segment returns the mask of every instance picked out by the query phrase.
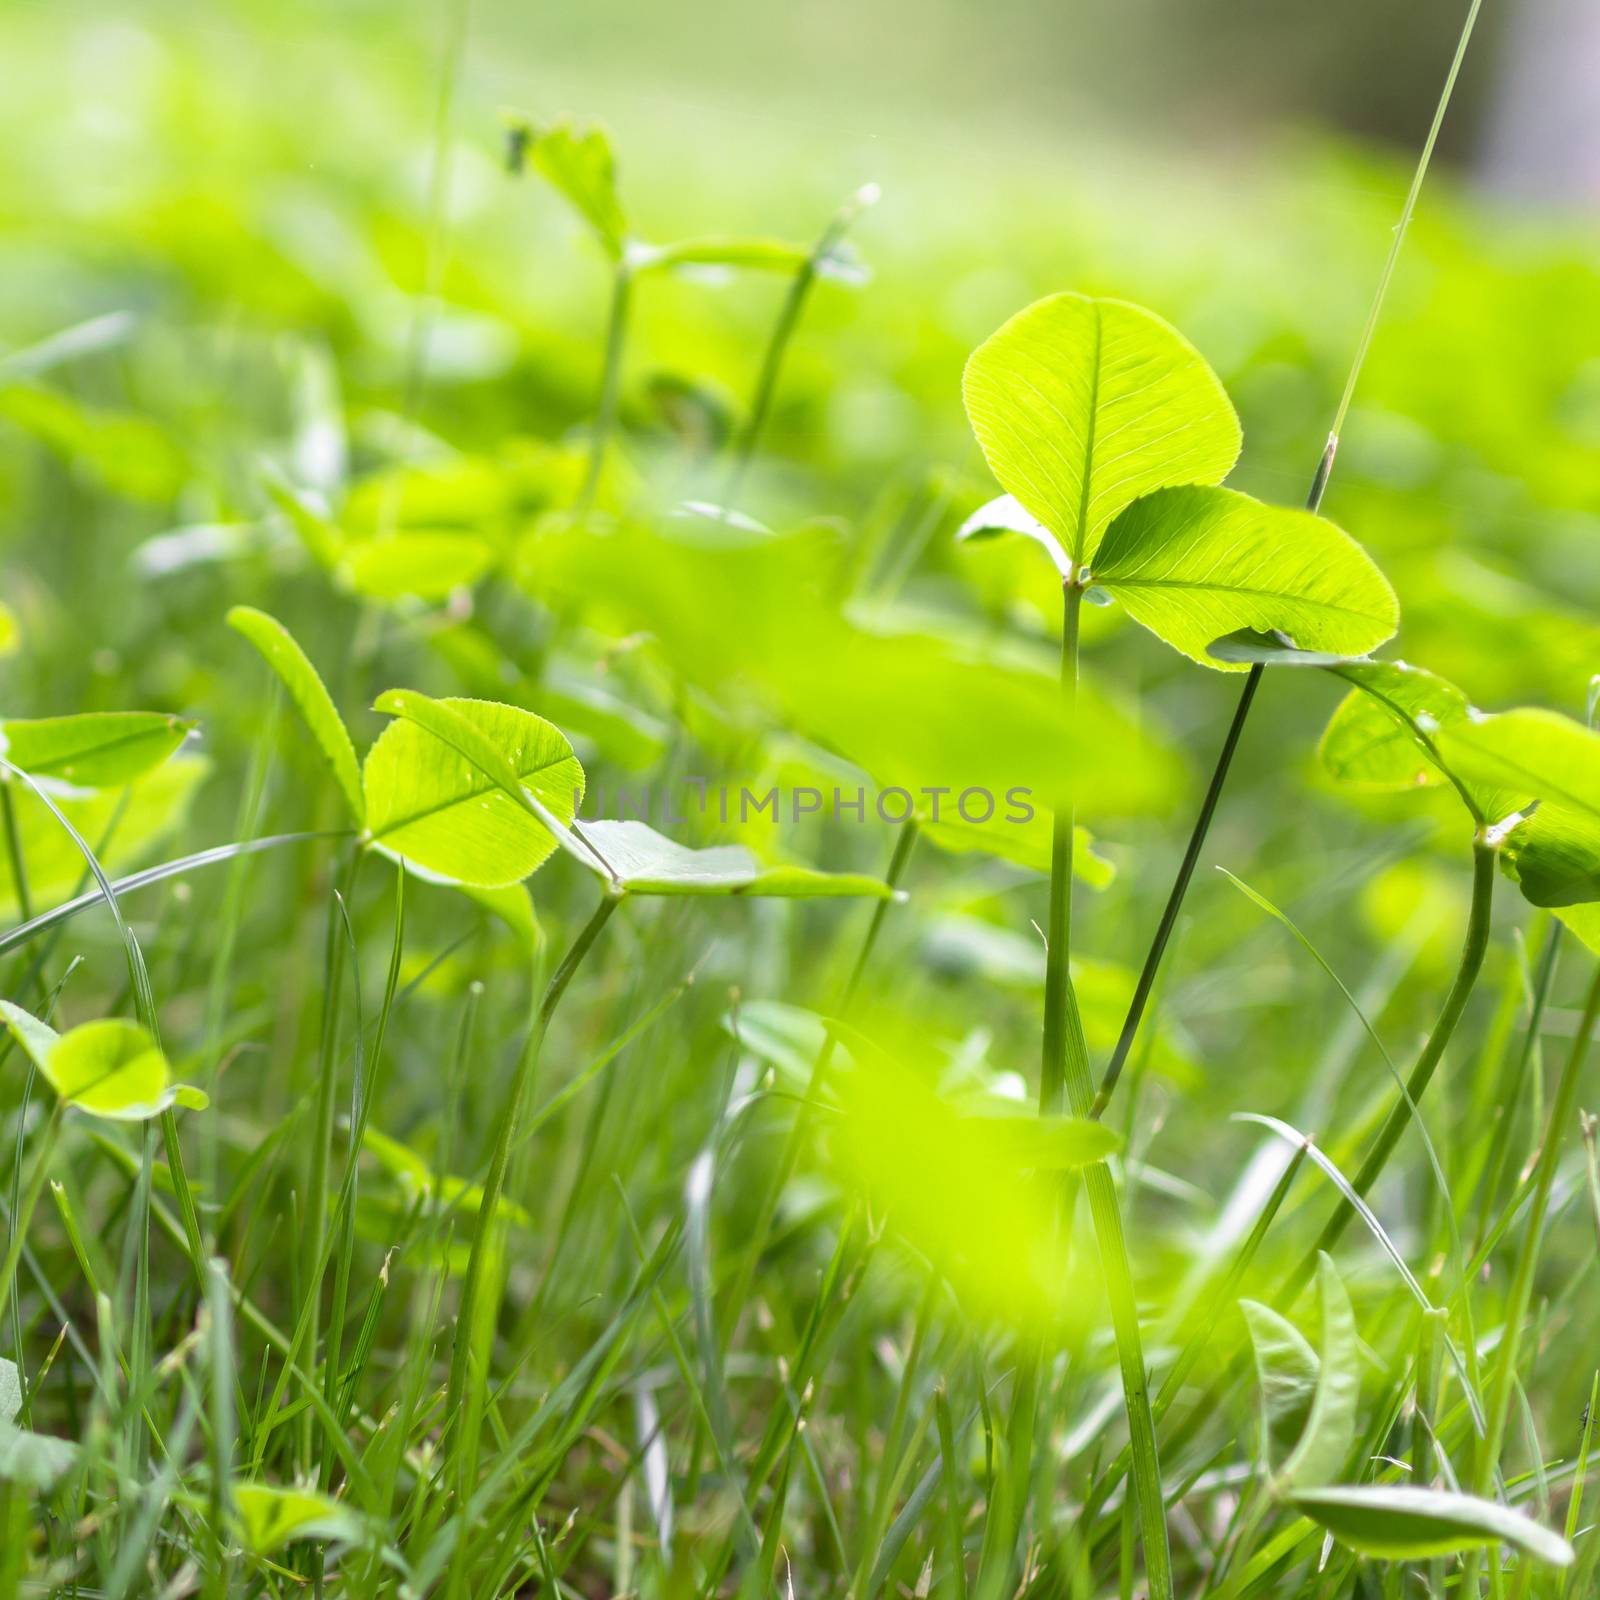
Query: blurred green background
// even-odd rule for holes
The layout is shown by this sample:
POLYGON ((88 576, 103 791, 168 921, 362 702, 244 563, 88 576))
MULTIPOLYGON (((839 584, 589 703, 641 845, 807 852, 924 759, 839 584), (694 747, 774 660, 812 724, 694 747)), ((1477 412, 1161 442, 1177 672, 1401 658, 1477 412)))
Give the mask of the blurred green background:
MULTIPOLYGON (((7 715, 150 706, 200 717, 212 770, 176 853, 230 837, 261 719, 261 675, 221 620, 239 600, 280 611, 336 683, 362 746, 378 731, 370 694, 392 682, 517 699, 574 731, 594 784, 629 776, 618 728, 736 745, 697 701, 627 655, 599 618, 553 600, 521 564, 542 514, 571 493, 567 443, 594 413, 609 285, 596 244, 548 185, 504 170, 505 115, 598 117, 613 133, 624 201, 644 238, 767 233, 808 243, 862 183, 883 189, 851 234, 870 281, 819 285, 791 351, 744 507, 778 529, 808 525, 865 553, 880 599, 1046 663, 1059 591, 1029 550, 953 550, 949 534, 992 491, 960 406, 966 354, 1030 298, 1066 287, 1141 301, 1185 331, 1222 375, 1245 423, 1238 487, 1298 504, 1318 460, 1464 12, 1463 0, 1163 0, 642 4, 93 4, 10 0, 0 8, 0 594, 19 618, 24 647, 0 666, 7 715), (504 563, 471 601, 366 612, 317 573, 291 538, 252 543, 270 518, 262 462, 375 522, 399 471, 427 468, 430 515, 489 539, 504 563), (610 743, 583 695, 600 687, 621 703, 610 743), (366 678, 344 678, 353 636, 365 646, 366 678)), ((1486 708, 1533 702, 1581 715, 1600 656, 1600 243, 1590 0, 1490 0, 1358 392, 1324 510, 1368 547, 1401 595, 1400 654, 1449 676, 1486 708)), ((1340 997, 1285 933, 1208 868, 1197 880, 1160 995, 1162 1031, 1132 1153, 1149 1168, 1141 1272, 1177 1273, 1261 1136, 1226 1119, 1250 1109, 1346 1128, 1389 1090, 1340 997)), ((1407 1049, 1435 1014, 1465 903, 1467 831, 1447 795, 1350 798, 1319 775, 1314 750, 1335 686, 1268 681, 1207 852, 1286 906, 1407 1049)), ((1040 880, 991 861, 924 853, 880 955, 899 1003, 953 1054, 1010 1073, 1036 1060, 1040 880)), ((724 283, 662 277, 641 284, 622 381, 622 454, 656 499, 711 495, 724 479, 702 440, 744 415, 784 283, 752 273, 724 283)), ((664 1212, 722 1103, 725 995, 830 1006, 846 959, 825 912, 740 906, 675 1039, 637 1080, 594 1168, 646 1173, 664 1212)), ((1117 882, 1081 900, 1082 947, 1107 964, 1139 961, 1237 691, 1109 613, 1094 613, 1087 664, 1172 752, 1169 813, 1107 828, 1117 882)), ((250 902, 238 1036, 292 1032, 315 888, 273 867, 250 902)), ((451 964, 454 904, 419 917, 408 959, 441 958, 429 994, 511 972, 500 1037, 512 1037, 524 952, 477 948, 451 964)), ((453 1019, 443 1008, 409 1038, 387 1125, 432 1128, 453 1019)), ((266 814, 271 828, 327 824, 326 780, 291 735, 266 814)), ((805 826, 780 841, 792 856, 882 871, 889 843, 880 830, 805 826)), ((1524 908, 1507 885, 1476 1017, 1516 1003, 1524 908)), ((165 939, 181 1036, 206 942, 203 916, 165 939)), ((586 909, 586 889, 558 864, 534 882, 540 915, 555 924, 586 909)), ((1130 973, 1108 965, 1085 973, 1093 1029, 1116 1026, 1130 973)), ((652 959, 676 981, 702 927, 668 915, 652 959)), ((1575 1418, 1593 1353, 1575 1348, 1550 1390, 1575 1418)), ((1439 1085, 1440 1132, 1474 1112, 1453 1082, 1439 1085)), ((266 1054, 245 1061, 270 1109, 281 1093, 266 1054)), ((116 947, 82 922, 114 994, 116 947)), ((577 1251, 570 1301, 589 1294, 592 1259, 577 1251)), ((768 775, 791 758, 776 737, 757 753, 768 775)), ((690 609, 679 634, 729 620, 690 609)))
MULTIPOLYGON (((1246 449, 1234 483, 1273 500, 1298 502, 1316 463, 1464 10, 1460 3, 992 5, 649 6, 615 0, 565 8, 465 5, 10 5, 1 13, 0 340, 13 354, 0 395, 0 571, 29 648, 7 665, 7 703, 31 714, 144 703, 202 714, 220 768, 241 772, 256 724, 233 690, 239 659, 220 622, 227 603, 272 594, 317 655, 335 650, 349 626, 291 560, 153 572, 149 540, 263 516, 263 456, 310 484, 458 451, 522 487, 449 509, 512 548, 539 502, 540 449, 581 432, 593 412, 608 286, 600 253, 552 190, 503 170, 504 113, 597 116, 613 131, 624 198, 645 238, 742 232, 809 240, 862 182, 884 190, 853 234, 871 281, 819 287, 786 369, 748 507, 769 521, 855 528, 889 561, 902 601, 1048 649, 1054 602, 1027 558, 951 551, 947 534, 990 491, 959 404, 965 354, 1030 297, 1067 286, 1140 300, 1185 330, 1218 369, 1243 415, 1246 449), (98 316, 84 351, 39 369, 35 341, 98 316)), ((1535 701, 1579 713, 1600 658, 1600 236, 1569 146, 1550 146, 1546 187, 1514 180, 1517 63, 1538 55, 1540 6, 1490 6, 1352 411, 1326 511, 1368 545, 1402 596, 1401 653, 1452 677, 1483 706, 1535 701)), ((1314 766, 1315 735, 1337 696, 1321 684, 1264 694, 1214 850, 1303 912, 1349 963, 1460 890, 1465 840, 1445 801, 1335 797, 1314 766), (1437 823, 1440 871, 1383 869, 1437 823)), ((755 274, 724 284, 662 279, 643 286, 623 380, 624 452, 663 493, 709 483, 668 401, 687 384, 712 416, 742 414, 783 285, 755 274)), ((1305 999, 1277 934, 1218 880, 1204 880, 1172 1006, 1199 1036, 1236 1037, 1210 1010, 1240 961, 1252 972, 1251 1001, 1293 1024, 1305 999)), ((1232 708, 1233 690, 1128 627, 1098 620, 1090 669, 1144 696, 1144 716, 1203 773, 1232 708)), ((1129 871, 1086 913, 1093 949, 1135 960, 1178 846, 1171 826, 1137 823, 1105 846, 1129 871)), ((225 836, 236 804, 233 778, 207 787, 199 834, 225 836)), ((1431 988, 1402 997, 1408 1027, 1429 1015, 1431 988)), ((879 866, 877 841, 851 837, 839 850, 879 866)), ((1173 792, 1173 818, 1193 808, 1193 788, 1173 792)))

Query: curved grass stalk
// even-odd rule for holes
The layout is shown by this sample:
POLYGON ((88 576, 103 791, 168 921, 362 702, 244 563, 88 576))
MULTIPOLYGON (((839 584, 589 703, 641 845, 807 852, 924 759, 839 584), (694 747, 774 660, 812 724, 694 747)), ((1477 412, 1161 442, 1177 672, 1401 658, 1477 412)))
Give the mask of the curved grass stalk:
MULTIPOLYGON (((1139 975, 1123 1027, 1089 1115, 1102 1116, 1125 1065, 1212 820, 1214 812, 1257 691, 1263 669, 1260 663, 1251 666, 1180 867, 1139 975)), ((1424 140, 1324 449, 1307 497, 1306 510, 1317 513, 1323 500, 1347 414, 1377 326, 1481 6, 1481 0, 1472 0, 1427 134, 1424 140)))
POLYGON ((476 1437, 469 1417, 480 1413, 488 1375, 473 1373, 473 1347, 485 1270, 497 1224, 499 1203, 522 1108, 553 1014, 574 975, 622 898, 609 893, 604 896, 551 977, 515 1069, 505 1104, 497 1120, 498 1131, 475 1219, 456 1322, 444 1415, 457 1430, 455 1446, 463 1503, 473 1490, 476 1473, 476 1437))
POLYGON ((50 1158, 63 1121, 63 1102, 58 1099, 52 1109, 38 1143, 27 1185, 11 1214, 11 1230, 6 1254, 0 1265, 0 1319, 5 1314, 25 1244, 27 1229, 48 1176, 50 1158))
POLYGON ((1576 1121, 1578 1088, 1600 1012, 1600 969, 1598 965, 1589 987, 1578 1027, 1565 1061, 1540 1148, 1531 1207, 1517 1260, 1490 1392, 1486 1433, 1474 1462, 1474 1490, 1482 1495, 1490 1486, 1503 1442, 1511 1398, 1516 1384, 1516 1366, 1556 1170, 1564 1135, 1576 1121))
MULTIPOLYGON (((1432 1078, 1460 1020, 1481 969, 1487 947, 1496 865, 1496 849, 1480 835, 1474 842, 1473 879, 1467 931, 1455 977, 1437 1019, 1403 1087, 1401 1099, 1391 1108, 1372 1146, 1350 1184, 1355 1196, 1364 1199, 1380 1176, 1432 1078)), ((1354 1208, 1344 1200, 1279 1296, 1281 1303, 1290 1302, 1311 1279, 1318 1251, 1331 1251, 1354 1214, 1354 1208)))
MULTIPOLYGON (((123 943, 137 1018, 159 1049, 161 1040, 158 1011, 148 970, 139 942, 123 916, 115 890, 91 847, 43 788, 27 774, 0 755, 0 768, 20 779, 45 806, 72 841, 96 881, 99 893, 92 898, 104 899, 123 943)), ((170 1107, 161 1112, 159 1120, 174 1193, 187 1240, 195 1285, 201 1296, 205 1295, 204 1251, 197 1207, 185 1171, 175 1112, 170 1107)))
MULTIPOLYGON (((309 831, 268 836, 210 848, 130 874, 109 884, 112 896, 117 897, 154 884, 239 857, 296 843, 349 836, 347 831, 321 832, 309 831)), ((19 947, 87 910, 106 902, 107 896, 99 887, 35 916, 0 935, 0 956, 19 947)))

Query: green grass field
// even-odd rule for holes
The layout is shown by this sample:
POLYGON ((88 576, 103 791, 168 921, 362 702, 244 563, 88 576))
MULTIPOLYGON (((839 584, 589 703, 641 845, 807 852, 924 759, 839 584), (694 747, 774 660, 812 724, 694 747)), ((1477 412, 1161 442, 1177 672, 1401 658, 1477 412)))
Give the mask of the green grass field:
POLYGON ((0 310, 0 1596, 802 1597, 1580 1598, 1600 1591, 1595 1435, 1600 977, 1599 237, 1591 221, 1495 208, 1448 168, 1303 132, 1231 159, 988 119, 980 139, 928 108, 897 104, 884 137, 785 102, 697 99, 462 45, 459 9, 421 30, 226 10, 204 25, 21 7, 1 17, 0 310))

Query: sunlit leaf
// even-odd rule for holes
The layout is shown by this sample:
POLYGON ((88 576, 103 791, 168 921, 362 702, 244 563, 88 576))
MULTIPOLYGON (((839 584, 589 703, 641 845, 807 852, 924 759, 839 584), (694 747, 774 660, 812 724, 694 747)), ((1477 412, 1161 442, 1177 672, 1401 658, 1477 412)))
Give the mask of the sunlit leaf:
POLYGON ((1091 1132, 1073 1118, 1052 1119, 1043 1129, 1032 1115, 974 1114, 971 1105, 941 1090, 901 1052, 893 1056, 863 1045, 834 1075, 839 1105, 835 1149, 846 1181, 863 1192, 920 1255, 935 1262, 972 1313, 1022 1324, 1070 1310, 1072 1275, 1065 1272, 1055 1212, 1059 1193, 1058 1167, 1106 1155, 1108 1130, 1091 1132))
MULTIPOLYGON (((1086 678, 1073 716, 1066 715, 1054 666, 970 631, 841 618, 834 593, 836 543, 824 532, 758 537, 710 548, 628 525, 611 532, 539 538, 530 545, 524 579, 542 596, 551 592, 615 635, 647 633, 650 650, 734 720, 782 725, 856 764, 879 786, 866 811, 886 823, 929 810, 928 791, 941 790, 945 816, 972 789, 974 814, 986 793, 1003 815, 1013 789, 1046 835, 1051 797, 1075 779, 1084 821, 1166 810, 1185 792, 1183 763, 1146 706, 1136 715, 1086 678)), ((995 832, 1010 832, 1013 825, 996 820, 995 832)))
POLYGON ((1506 791, 1475 783, 1446 763, 1437 738, 1441 730, 1465 723, 1475 714, 1465 695, 1448 681, 1411 663, 1296 649, 1267 634, 1239 632, 1213 642, 1207 654, 1225 663, 1320 669, 1356 687, 1335 710, 1318 749, 1324 765, 1332 776, 1354 788, 1375 792, 1399 792, 1451 782, 1479 821, 1497 820, 1515 810, 1516 798, 1506 791))
POLYGON ((601 127, 564 120, 533 133, 531 153, 532 166, 560 192, 588 223, 612 257, 622 256, 628 230, 616 187, 615 164, 609 139, 601 127))
POLYGON ((1600 899, 1600 735, 1571 718, 1538 708, 1521 708, 1498 715, 1478 717, 1441 731, 1439 742, 1447 760, 1471 780, 1514 794, 1521 819, 1505 829, 1501 857, 1529 902, 1554 908, 1600 899))
POLYGON ((1095 567, 1102 535, 1118 512, 1142 495, 1168 485, 1219 483, 1235 463, 1241 443, 1240 426, 1223 387, 1201 356, 1178 332, 1153 314, 1129 304, 1068 293, 1042 299, 1014 316, 970 356, 962 385, 969 419, 995 477, 1023 508, 1054 534, 1072 560, 1095 567))
MULTIPOLYGON (((1049 817, 1042 812, 1025 822, 1011 822, 1002 818, 982 826, 957 820, 919 821, 920 835, 936 847, 957 854, 981 851, 1046 874, 1051 869, 1052 829, 1049 817)), ((1094 838, 1081 826, 1074 829, 1073 876, 1096 890, 1108 888, 1116 876, 1116 864, 1096 851, 1094 838)))
MULTIPOLYGON (((441 1176, 411 1147, 369 1126, 362 1134, 362 1146, 396 1181, 409 1204, 420 1201, 430 1208, 474 1216, 480 1208, 483 1197, 483 1186, 448 1174, 441 1176)), ((498 1213, 517 1226, 528 1226, 531 1219, 523 1208, 503 1196, 498 1204, 498 1213)))
POLYGON ((109 789, 127 784, 164 763, 181 745, 196 724, 166 714, 151 712, 90 713, 52 718, 0 722, 0 755, 35 778, 53 780, 75 790, 109 789))
POLYGON ((145 1121, 176 1104, 202 1110, 208 1102, 202 1091, 172 1082, 166 1058, 144 1028, 116 1018, 85 1023, 61 1035, 9 1001, 0 1001, 0 1017, 60 1098, 70 1106, 89 1115, 117 1121, 145 1121))
POLYGON ((526 951, 536 953, 542 942, 543 936, 534 908, 530 891, 524 883, 499 888, 487 888, 464 884, 460 886, 461 892, 491 913, 511 931, 526 951))
POLYGON ((20 628, 14 613, 4 602, 0 602, 0 659, 15 654, 20 646, 20 628))
POLYGON ((1574 1552, 1564 1539, 1510 1508, 1463 1494, 1419 1487, 1368 1485, 1305 1489, 1290 1496, 1293 1504, 1346 1545, 1365 1554, 1395 1560, 1415 1560, 1443 1556, 1479 1547, 1508 1544, 1547 1563, 1563 1567, 1574 1561, 1574 1552))
POLYGON ((1318 1376, 1307 1419, 1298 1443, 1280 1470, 1279 1481, 1285 1486, 1326 1484, 1336 1481, 1353 1446, 1360 1391, 1360 1357, 1353 1311, 1344 1285, 1330 1257, 1323 1251, 1318 1256, 1317 1282, 1322 1319, 1318 1376))
POLYGON ((534 714, 495 702, 454 698, 435 701, 403 690, 381 696, 377 708, 400 716, 371 747, 362 773, 368 831, 377 849, 442 878, 486 888, 506 887, 532 874, 557 847, 550 828, 507 792, 513 788, 530 790, 561 826, 569 825, 584 790, 584 773, 560 730, 534 714), (471 759, 451 739, 468 744, 471 759), (441 706, 454 717, 432 715, 441 706), (500 776, 486 776, 486 764, 500 776))
POLYGON ((1316 1353, 1295 1327, 1269 1307, 1248 1299, 1239 1301, 1252 1344, 1260 1393, 1263 1436, 1271 1463, 1286 1458, 1303 1435, 1312 1406, 1320 1368, 1316 1353))
POLYGON ((1593 953, 1600 956, 1600 901, 1575 904, 1555 909, 1555 916, 1593 953))
POLYGON ((240 1543, 252 1556, 269 1557, 291 1542, 311 1539, 336 1543, 359 1543, 364 1536, 361 1521, 352 1509, 328 1496, 308 1490, 276 1487, 258 1483, 238 1483, 231 1487, 240 1543))
MULTIPOLYGON (((94 849, 108 872, 120 869, 142 856, 151 846, 181 824, 195 790, 210 769, 204 758, 180 754, 122 788, 59 797, 55 803, 94 849)), ((91 886, 81 852, 43 802, 23 785, 13 783, 14 803, 27 880, 36 908, 85 886, 91 886)), ((18 906, 8 851, 0 847, 0 909, 9 914, 18 906)))
POLYGON ((647 247, 639 252, 638 265, 644 270, 656 268, 705 267, 767 272, 791 275, 804 266, 810 255, 810 247, 772 238, 707 237, 680 241, 667 245, 647 247))
POLYGON ((352 740, 317 670, 287 628, 270 615, 250 606, 235 606, 227 615, 228 624, 252 643, 283 684, 325 756, 358 826, 364 821, 364 804, 360 772, 352 740))
POLYGON ((1107 531, 1093 566, 1094 579, 1140 623, 1199 664, 1242 671, 1245 664, 1219 660, 1208 649, 1220 636, 1242 629, 1283 633, 1302 649, 1362 655, 1391 637, 1399 621, 1394 590, 1358 544, 1331 522, 1307 512, 1270 506, 1235 491, 1207 486, 1161 489, 1126 508, 1107 531))
POLYGON ((456 590, 474 586, 489 570, 495 559, 494 550, 485 540, 466 533, 407 531, 349 544, 343 550, 337 569, 342 580, 356 593, 372 599, 392 600, 410 596, 426 600, 441 600, 456 590))
POLYGON ((1064 1115, 1041 1116, 1020 1109, 1017 1114, 961 1115, 956 1124, 957 1137, 990 1149, 996 1158, 1026 1170, 1055 1171, 1077 1169, 1116 1154, 1121 1148, 1122 1138, 1102 1122, 1064 1115))
POLYGON ((589 849, 600 858, 614 883, 630 894, 684 896, 711 895, 781 898, 849 897, 890 898, 893 891, 879 879, 864 874, 830 873, 795 865, 764 865, 744 846, 732 845, 695 849, 680 844, 637 820, 601 820, 584 825, 582 837, 589 849))

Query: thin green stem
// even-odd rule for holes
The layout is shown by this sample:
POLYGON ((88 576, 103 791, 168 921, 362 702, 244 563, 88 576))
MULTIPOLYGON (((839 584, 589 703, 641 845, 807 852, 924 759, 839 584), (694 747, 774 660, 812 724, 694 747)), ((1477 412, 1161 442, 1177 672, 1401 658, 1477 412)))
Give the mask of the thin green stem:
POLYGON ((1517 1120, 1516 1108, 1522 1101, 1522 1090, 1538 1054, 1544 1016, 1558 963, 1562 944, 1563 924, 1552 916, 1534 976, 1529 1013, 1512 1076, 1501 1099, 1502 1111, 1494 1132, 1494 1140, 1486 1171, 1480 1182, 1480 1212, 1474 1245, 1475 1252, 1489 1236, 1494 1216, 1494 1204, 1503 1184, 1517 1120))
POLYGON ((1598 965, 1588 990, 1578 1028, 1564 1064, 1538 1158, 1534 1192, 1514 1273, 1487 1409, 1486 1429, 1474 1462, 1474 1490, 1481 1495, 1488 1491, 1502 1449, 1511 1399, 1515 1387, 1518 1356, 1563 1139, 1575 1123, 1580 1078, 1600 1015, 1600 969, 1598 965))
MULTIPOLYGON (((1065 1093, 1072 1101, 1075 1115, 1085 1115, 1093 1098, 1087 1052, 1070 965, 1075 797, 1070 790, 1057 797, 1052 829, 1052 857, 1046 935, 1046 977, 1039 1102, 1042 1115, 1059 1114, 1065 1093)), ((1079 642, 1083 588, 1074 581, 1066 584, 1060 682, 1069 721, 1076 710, 1079 642)))
POLYGON ((1342 431, 1348 412, 1415 209, 1475 26, 1482 0, 1472 0, 1427 134, 1420 152, 1370 309, 1359 340, 1355 357, 1337 408, 1330 435, 1336 440, 1342 431))
MULTIPOLYGON (((444 1415, 460 1427, 473 1378, 475 1328, 479 1318, 479 1298, 498 1218, 499 1203, 523 1105, 555 1010, 578 968, 620 902, 618 895, 606 894, 576 938, 549 983, 523 1049, 497 1123, 497 1134, 475 1219, 456 1322, 444 1415)), ((458 1482, 468 1493, 476 1473, 475 1451, 469 1438, 461 1460, 458 1482)))
MULTIPOLYGON (((304 1292, 309 1314, 308 1361, 315 1368, 320 1335, 321 1287, 328 1240, 328 1180, 331 1161, 337 1094, 340 1039, 346 962, 341 937, 343 905, 348 901, 361 860, 360 848, 352 849, 329 904, 324 951, 323 1005, 319 1043, 315 1112, 307 1185, 308 1214, 306 1227, 304 1292)), ((308 1409, 304 1414, 301 1435, 304 1454, 301 1465, 308 1470, 314 1419, 308 1409)))
MULTIPOLYGON (((1389 249, 1306 501, 1308 511, 1319 512, 1332 470, 1342 430, 1386 300, 1400 254, 1475 25, 1482 0, 1474 0, 1466 18, 1428 132, 1418 158, 1389 249)), ((1102 1115, 1137 1033, 1154 979, 1186 893, 1263 671, 1262 663, 1251 665, 1229 733, 1218 756, 1203 805, 1145 962, 1113 1057, 1091 1115, 1102 1115)))
POLYGON ((47 1120, 34 1156, 34 1163, 19 1206, 12 1214, 10 1236, 5 1257, 0 1264, 0 1318, 3 1318, 9 1303, 19 1262, 24 1248, 27 1230, 48 1176, 50 1159, 62 1125, 64 1102, 57 1100, 47 1120))
MULTIPOLYGON (((1150 1600, 1171 1600, 1173 1586, 1159 1459, 1134 1286, 1115 1186, 1108 1164, 1097 1161, 1084 1175, 1112 1316, 1130 1435, 1135 1496, 1150 1600)), ((1047 944, 1046 1002, 1040 1096, 1041 1113, 1059 1112, 1063 1095, 1073 1115, 1087 1116, 1094 1099, 1086 1042, 1070 968, 1072 861, 1075 802, 1070 788, 1058 798, 1054 820, 1047 944)), ((1069 581, 1065 596, 1061 682, 1069 719, 1076 704, 1082 587, 1069 581)))
POLYGON ((1098 1120, 1107 1107, 1132 1048, 1169 941, 1179 915, 1261 679, 1259 663, 1250 670, 1210 780, 1202 806, 1152 942, 1148 950, 1116 1044, 1088 1115, 1098 1120))
POLYGON ((723 497, 730 506, 736 500, 767 423, 787 351, 823 265, 875 191, 861 190, 835 214, 793 276, 763 354, 747 420, 738 437, 733 463, 723 497))
POLYGON ((633 276, 632 270, 625 257, 617 260, 614 268, 600 396, 591 440, 587 469, 575 507, 581 517, 591 509, 601 479, 606 455, 618 416, 622 366, 631 305, 633 276))
MULTIPOLYGON (((1474 870, 1467 928, 1457 971, 1441 1011, 1405 1084, 1405 1093, 1392 1107, 1351 1185, 1354 1195, 1364 1199, 1378 1179, 1426 1091, 1461 1018, 1479 974, 1487 948, 1496 868, 1496 849, 1479 835, 1474 842, 1474 870)), ((1282 1303, 1290 1303, 1311 1279, 1318 1252, 1332 1251, 1355 1212, 1348 1199, 1341 1196, 1337 1210, 1279 1297, 1282 1303)))

